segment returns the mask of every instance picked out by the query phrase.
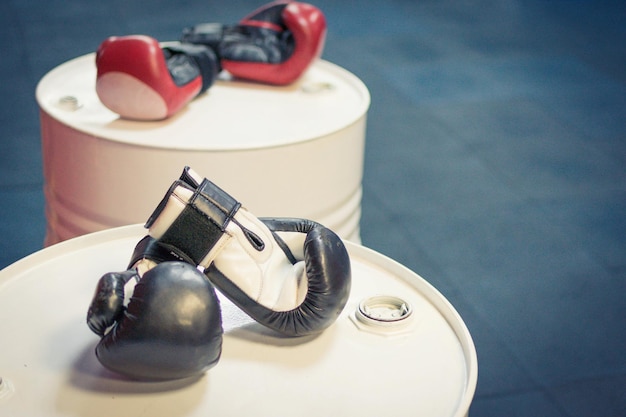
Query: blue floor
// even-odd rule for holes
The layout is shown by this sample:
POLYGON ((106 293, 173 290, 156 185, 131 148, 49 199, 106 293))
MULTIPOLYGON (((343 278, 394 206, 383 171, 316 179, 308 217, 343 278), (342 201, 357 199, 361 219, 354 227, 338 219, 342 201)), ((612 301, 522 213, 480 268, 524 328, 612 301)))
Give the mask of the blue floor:
MULTIPOLYGON (((479 361, 479 383, 470 416, 539 416, 572 417, 626 416, 626 8, 621 1, 503 0, 468 2, 449 0, 321 1, 315 2, 326 14, 330 29, 323 57, 357 74, 370 89, 372 100, 368 121, 361 234, 364 244, 401 262, 433 283, 457 307, 475 339, 479 361)), ((151 1, 8 0, 0 3, 0 124, 0 268, 42 247, 45 231, 43 184, 38 111, 34 95, 36 84, 45 73, 69 59, 93 51, 104 38, 113 34, 145 33, 166 41, 177 38, 181 28, 199 21, 233 22, 259 5, 260 1, 159 0, 151 1)))

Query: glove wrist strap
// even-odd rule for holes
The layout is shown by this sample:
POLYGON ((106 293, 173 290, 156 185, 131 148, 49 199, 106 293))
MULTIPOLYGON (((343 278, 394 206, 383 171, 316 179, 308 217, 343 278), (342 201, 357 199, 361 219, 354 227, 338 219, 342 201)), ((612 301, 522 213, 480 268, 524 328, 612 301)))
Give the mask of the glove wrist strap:
POLYGON ((215 258, 224 246, 231 236, 227 229, 230 223, 234 223, 243 230, 247 238, 254 247, 262 249, 264 245, 263 240, 254 233, 240 225, 235 216, 241 207, 240 203, 216 185, 207 179, 199 180, 193 171, 186 167, 179 180, 174 182, 157 208, 145 225, 149 230, 149 234, 168 250, 181 259, 189 259, 196 265, 200 265, 206 268, 215 258))
POLYGON ((179 86, 185 85, 199 75, 202 81, 202 86, 199 94, 203 93, 211 87, 221 70, 218 59, 213 50, 201 45, 183 43, 170 45, 163 48, 164 53, 170 56, 166 61, 170 74, 175 83, 179 86))

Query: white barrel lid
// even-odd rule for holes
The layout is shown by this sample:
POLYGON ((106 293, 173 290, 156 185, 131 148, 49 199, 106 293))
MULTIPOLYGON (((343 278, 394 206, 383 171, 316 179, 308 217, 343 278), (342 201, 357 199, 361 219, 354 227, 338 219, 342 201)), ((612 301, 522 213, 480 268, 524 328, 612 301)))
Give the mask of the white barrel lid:
POLYGON ((96 417, 149 415, 153 417, 190 416, 320 416, 324 415, 461 417, 467 414, 477 383, 477 358, 472 338, 461 318, 449 302, 421 277, 396 262, 362 246, 346 242, 351 258, 353 275, 351 294, 345 309, 334 324, 317 337, 282 338, 255 323, 225 298, 220 296, 225 333, 221 361, 201 377, 169 382, 139 382, 120 377, 104 369, 97 361, 94 350, 99 338, 88 330, 85 318, 97 281, 103 273, 124 269, 134 245, 145 233, 140 224, 103 231, 69 240, 35 253, 0 271, 0 333, 3 343, 0 358, 0 407, 6 415, 47 417, 68 416, 96 417), (375 318, 381 313, 386 325, 371 326, 354 315, 369 302, 372 309, 368 314, 375 318), (384 311, 388 306, 395 319, 389 320, 384 311), (399 325, 391 323, 402 317, 408 320, 399 325))
POLYGON ((297 82, 287 86, 273 86, 221 78, 205 93, 197 97, 175 115, 163 121, 137 121, 125 120, 109 110, 101 103, 95 90, 96 72, 94 53, 73 59, 51 70, 40 81, 36 90, 36 98, 40 107, 47 115, 72 128, 89 135, 133 145, 170 149, 219 151, 262 148, 287 145, 320 138, 341 130, 365 116, 370 104, 369 92, 361 80, 343 68, 323 60, 317 60, 297 82))

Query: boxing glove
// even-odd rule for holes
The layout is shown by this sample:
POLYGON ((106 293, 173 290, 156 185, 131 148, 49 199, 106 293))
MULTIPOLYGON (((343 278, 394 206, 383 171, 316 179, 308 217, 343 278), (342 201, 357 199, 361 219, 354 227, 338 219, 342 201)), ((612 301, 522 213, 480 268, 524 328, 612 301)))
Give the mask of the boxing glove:
POLYGON ((102 276, 98 283, 97 288, 87 314, 87 324, 94 333, 103 336, 108 328, 113 325, 123 312, 125 300, 125 287, 138 282, 139 278, 159 263, 171 261, 184 261, 191 264, 189 259, 182 259, 174 253, 159 245, 157 241, 146 236, 136 244, 129 264, 126 271, 108 273, 102 276))
POLYGON ((174 182, 146 224, 149 235, 158 245, 203 268, 206 275, 223 294, 259 323, 286 336, 300 336, 319 333, 335 321, 345 306, 350 292, 351 278, 350 259, 342 240, 331 230, 313 221, 301 219, 258 219, 231 196, 208 180, 202 178, 186 166, 179 180, 174 182))
POLYGON ((185 378, 201 374, 215 365, 220 359, 223 333, 219 300, 212 285, 204 275, 189 263, 165 261, 154 265, 139 278, 136 268, 120 273, 107 273, 100 279, 87 315, 88 326, 102 338, 94 350, 101 365, 113 371, 138 380, 164 380, 185 378), (124 306, 124 287, 133 280, 137 281, 128 305, 124 306))
POLYGON ((108 108, 123 118, 141 120, 158 120, 167 118, 177 112, 191 100, 206 90, 212 85, 220 70, 219 63, 212 49, 199 45, 173 43, 163 47, 153 38, 141 35, 111 37, 102 42, 96 53, 96 92, 101 102, 108 108))
POLYGON ((220 60, 221 66, 233 76, 238 78, 276 85, 285 85, 293 82, 322 54, 326 33, 326 21, 322 12, 316 7, 306 3, 278 1, 267 4, 245 17, 236 25, 223 25, 216 23, 207 23, 184 29, 181 41, 190 43, 206 45, 215 50, 220 60))

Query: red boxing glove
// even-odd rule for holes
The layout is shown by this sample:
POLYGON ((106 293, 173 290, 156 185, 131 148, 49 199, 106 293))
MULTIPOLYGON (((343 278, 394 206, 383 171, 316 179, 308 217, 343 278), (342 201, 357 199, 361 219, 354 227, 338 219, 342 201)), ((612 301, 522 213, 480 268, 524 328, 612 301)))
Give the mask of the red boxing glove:
POLYGON ((219 71, 219 66, 215 54, 211 49, 201 45, 174 44, 163 47, 153 38, 141 35, 111 37, 102 42, 96 54, 97 77, 96 82, 96 91, 102 103, 111 110, 124 118, 140 120, 158 120, 166 118, 177 112, 191 100, 211 86, 219 71))
POLYGON ((306 3, 278 1, 266 4, 241 20, 238 25, 202 24, 186 29, 183 34, 182 41, 197 44, 203 44, 214 49, 219 58, 222 67, 235 77, 275 85, 287 85, 298 79, 304 72, 322 54, 326 35, 326 21, 322 12, 316 7, 306 3))

